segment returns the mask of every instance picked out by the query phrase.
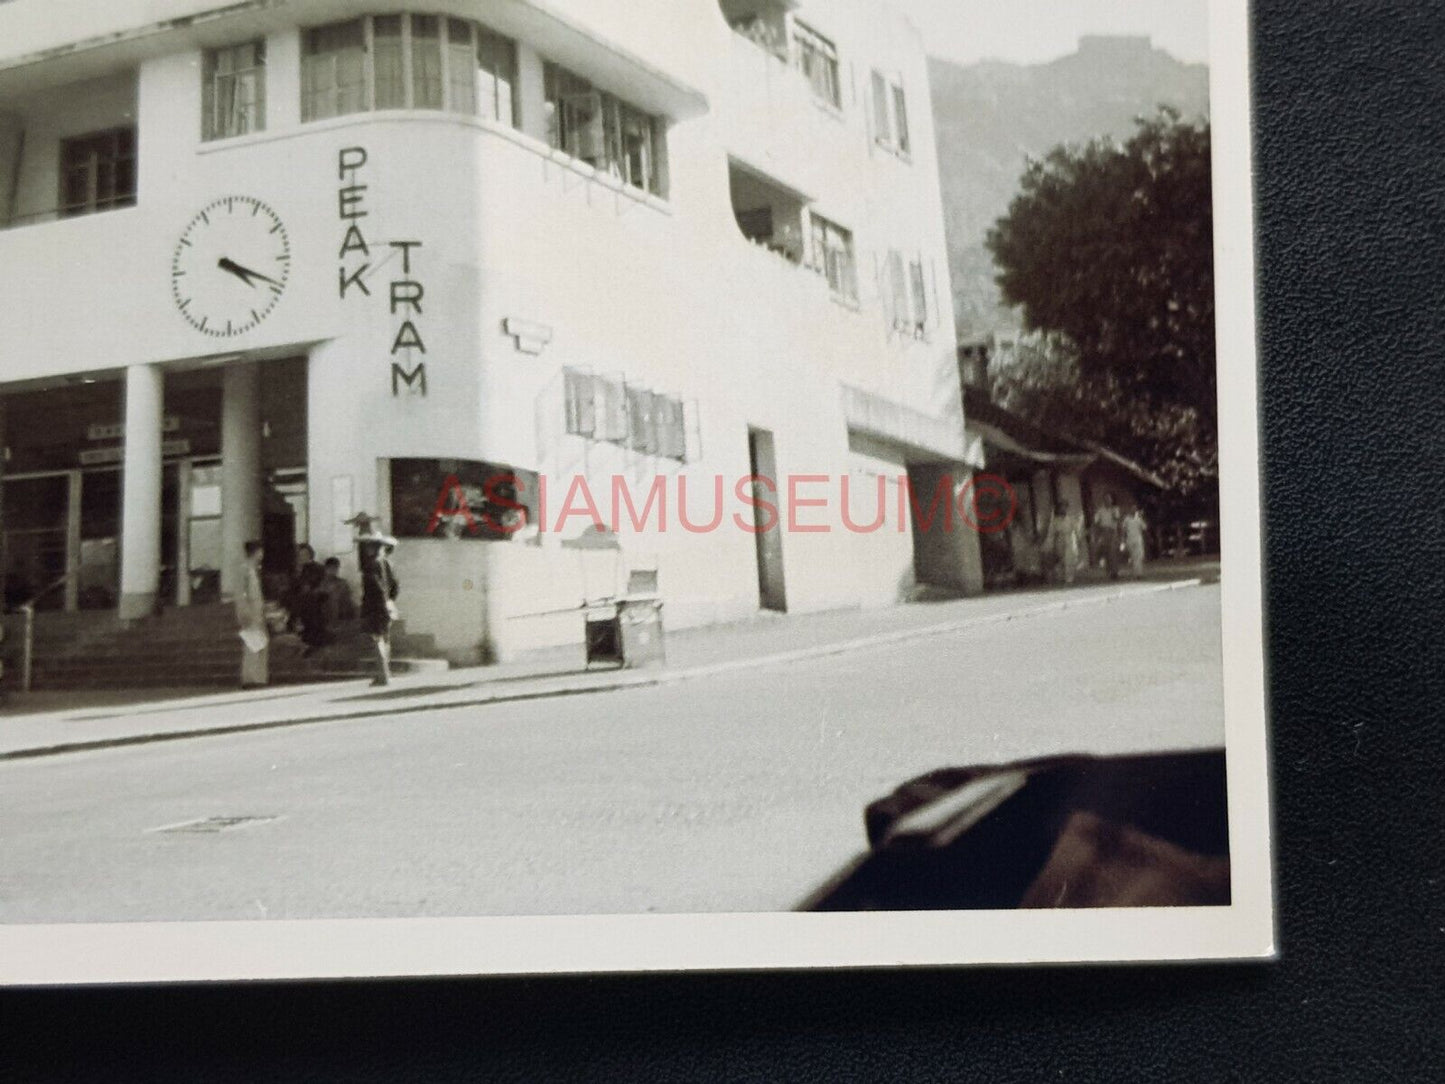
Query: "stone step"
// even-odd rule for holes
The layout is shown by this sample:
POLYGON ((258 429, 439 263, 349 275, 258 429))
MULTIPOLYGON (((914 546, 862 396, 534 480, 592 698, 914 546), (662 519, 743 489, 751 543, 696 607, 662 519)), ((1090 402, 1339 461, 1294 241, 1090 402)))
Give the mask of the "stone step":
MULTIPOLYGON (((213 687, 233 688, 239 683, 239 666, 218 668, 204 667, 183 668, 131 667, 115 670, 108 668, 79 668, 58 673, 37 669, 32 676, 32 687, 39 690, 117 688, 213 687)), ((370 678, 375 674, 374 665, 349 667, 293 668, 270 668, 270 684, 282 685, 370 678)), ((444 673, 447 667, 443 660, 392 659, 393 674, 444 673)))
MULTIPOLYGON (((110 612, 49 613, 36 616, 31 684, 36 689, 237 686, 242 654, 233 605, 224 603, 173 609, 130 623, 122 623, 110 612)), ((337 642, 310 656, 303 655, 304 645, 292 635, 273 637, 269 660, 271 681, 281 684, 358 679, 374 674, 374 648, 369 638, 349 624, 337 642)), ((408 636, 398 622, 393 635, 393 668, 398 673, 447 670, 446 661, 427 657, 436 653, 435 639, 429 635, 408 636)), ((7 617, 7 633, 18 636, 18 626, 12 631, 14 615, 7 617)), ((13 685, 13 673, 5 677, 13 685)))

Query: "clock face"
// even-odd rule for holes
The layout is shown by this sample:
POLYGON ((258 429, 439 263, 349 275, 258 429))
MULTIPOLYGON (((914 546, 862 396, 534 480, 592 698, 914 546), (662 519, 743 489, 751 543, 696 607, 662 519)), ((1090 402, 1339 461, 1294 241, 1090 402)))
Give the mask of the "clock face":
POLYGON ((176 245, 172 260, 172 295, 178 310, 195 329, 210 336, 225 338, 251 331, 265 319, 280 300, 289 277, 291 256, 288 234, 277 213, 261 200, 246 196, 225 196, 212 201, 191 219, 176 245))

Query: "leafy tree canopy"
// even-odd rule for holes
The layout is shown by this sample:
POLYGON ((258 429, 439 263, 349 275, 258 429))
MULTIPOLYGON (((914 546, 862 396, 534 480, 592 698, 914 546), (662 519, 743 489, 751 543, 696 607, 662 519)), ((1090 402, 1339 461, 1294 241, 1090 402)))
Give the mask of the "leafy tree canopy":
POLYGON ((1191 407, 1145 400, 1129 392, 1107 372, 1090 376, 1082 372, 1076 347, 1064 336, 1036 334, 1022 338, 1016 349, 995 359, 990 375, 992 397, 999 405, 1051 431, 1079 440, 1096 442, 1143 465, 1161 477, 1168 487, 1155 510, 1174 517, 1213 513, 1218 504, 1218 455, 1215 423, 1191 407))
POLYGON ((1124 144, 1098 139, 1080 147, 1061 147, 1028 164, 1019 193, 986 239, 1000 272, 998 280, 1006 302, 1020 306, 1029 329, 1060 334, 1073 344, 1077 371, 1095 393, 1100 389, 1167 412, 1192 412, 1212 428, 1216 410, 1210 130, 1207 122, 1185 122, 1173 110, 1163 109, 1154 117, 1139 121, 1136 133, 1124 144))

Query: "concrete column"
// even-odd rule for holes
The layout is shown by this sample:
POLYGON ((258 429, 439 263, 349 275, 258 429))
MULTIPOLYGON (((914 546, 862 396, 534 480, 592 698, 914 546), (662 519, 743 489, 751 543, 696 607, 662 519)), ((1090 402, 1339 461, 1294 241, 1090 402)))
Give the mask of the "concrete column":
POLYGON ((19 174, 20 159, 24 146, 24 130, 20 117, 6 113, 0 113, 0 226, 8 225, 16 210, 16 197, 15 182, 19 174))
POLYGON ((301 30, 289 28, 267 35, 265 126, 267 131, 279 131, 293 128, 300 124, 301 82, 301 30))
POLYGON ((64 588, 64 610, 77 611, 79 603, 79 582, 81 567, 81 550, 82 532, 81 511, 83 478, 81 471, 73 471, 69 474, 68 489, 66 582, 64 588))
POLYGON ((223 369, 223 402, 221 439, 222 541, 221 589, 224 596, 233 597, 238 588, 246 541, 260 538, 262 526, 261 465, 261 426, 258 364, 253 362, 235 362, 223 369))
POLYGON ((188 459, 178 464, 177 479, 176 552, 176 591, 175 604, 182 607, 191 605, 190 556, 189 548, 190 532, 189 525, 192 483, 192 464, 188 459))
POLYGON ((517 49, 517 76, 514 91, 516 108, 518 112, 518 127, 524 133, 543 142, 547 140, 546 104, 544 80, 544 60, 534 49, 519 42, 517 49))
POLYGON ((6 404, 4 396, 0 394, 0 608, 3 608, 4 601, 3 592, 3 580, 8 568, 8 555, 7 551, 3 508, 4 476, 8 467, 8 444, 6 438, 6 404))
POLYGON ((162 436, 164 375, 158 366, 141 364, 127 368, 125 387, 125 436, 123 465, 121 569, 119 616, 123 621, 147 616, 155 610, 160 577, 162 511, 162 436))

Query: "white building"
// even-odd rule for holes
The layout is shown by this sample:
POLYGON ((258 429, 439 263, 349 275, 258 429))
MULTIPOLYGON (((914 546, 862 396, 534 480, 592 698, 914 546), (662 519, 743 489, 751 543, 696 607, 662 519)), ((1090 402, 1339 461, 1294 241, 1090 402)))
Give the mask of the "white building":
POLYGON ((657 478, 668 500, 665 526, 653 510, 640 530, 620 511, 621 567, 656 567, 669 627, 742 618, 762 607, 799 611, 897 601, 922 582, 965 592, 980 588, 977 540, 967 529, 916 531, 897 479, 909 476, 925 509, 945 475, 963 488, 968 472, 924 48, 909 23, 872 0, 390 0, 374 9, 336 0, 12 0, 0 6, 0 342, 6 597, 11 606, 56 582, 43 607, 118 609, 123 618, 213 600, 230 588, 244 540, 265 537, 270 567, 282 569, 297 541, 350 559, 351 517, 369 511, 403 539, 395 557, 409 631, 428 632, 457 661, 579 637, 576 616, 540 616, 599 592, 593 559, 561 544, 587 527, 585 496, 610 521, 616 477, 640 514, 657 478), (477 518, 484 479, 515 471, 530 513, 491 533, 469 524, 447 479, 454 475, 477 518), (757 535, 746 478, 777 478, 784 523, 757 535), (868 532, 843 522, 842 478, 849 478, 854 526, 875 520, 879 478, 887 489, 886 523, 868 532), (686 479, 688 525, 677 519, 680 480, 686 479))

